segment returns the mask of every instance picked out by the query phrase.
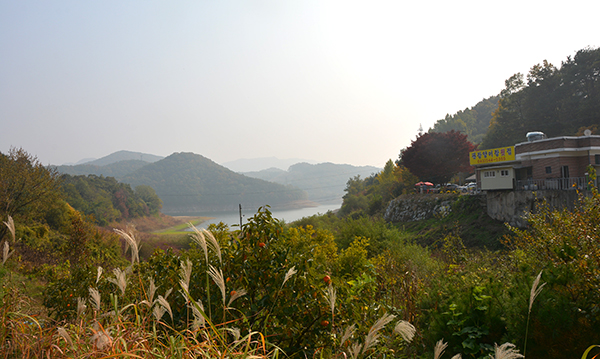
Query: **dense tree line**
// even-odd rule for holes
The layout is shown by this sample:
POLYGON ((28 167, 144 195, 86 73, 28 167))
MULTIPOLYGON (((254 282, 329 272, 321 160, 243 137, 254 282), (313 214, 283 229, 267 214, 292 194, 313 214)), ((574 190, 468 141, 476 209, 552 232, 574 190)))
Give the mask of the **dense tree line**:
MULTIPOLYGON (((51 208, 55 207, 60 197, 58 190, 59 185, 57 172, 46 168, 34 157, 21 148, 11 148, 7 154, 0 153, 0 219, 5 222, 9 216, 18 221, 46 221, 51 208)), ((6 226, 0 226, 0 239, 5 235, 7 230, 6 226)))
POLYGON ((546 61, 532 67, 526 77, 519 72, 505 81, 505 89, 501 92, 499 105, 494 113, 489 129, 481 144, 482 149, 513 145, 525 141, 526 132, 541 131, 550 137, 582 134, 585 127, 597 131, 600 120, 600 48, 579 50, 574 57, 568 57, 559 68, 546 61))
POLYGON ((408 169, 401 165, 396 164, 390 159, 386 164, 382 171, 364 179, 359 176, 352 177, 347 182, 340 212, 341 216, 350 216, 355 218, 366 215, 372 215, 381 214, 389 201, 398 196, 411 190, 413 186, 418 180, 408 169))
MULTIPOLYGON (((65 178, 60 176, 54 169, 43 166, 36 157, 19 148, 11 148, 6 154, 0 153, 0 241, 4 246, 6 256, 10 248, 18 259, 20 268, 26 272, 34 272, 45 266, 61 265, 63 269, 80 262, 83 257, 88 264, 101 265, 119 262, 120 248, 118 238, 114 235, 95 226, 87 217, 67 203, 65 194, 62 190, 65 178), (9 223, 19 224, 11 229, 9 223)), ((41 276, 52 276, 54 269, 47 272, 37 274, 41 276)), ((93 206, 93 203, 86 203, 85 206, 93 206)), ((88 187, 90 193, 95 189, 88 187)))
POLYGON ((159 214, 162 206, 162 202, 153 189, 146 185, 139 185, 134 191, 129 184, 120 183, 114 178, 94 175, 78 176, 62 175, 61 180, 61 187, 67 202, 77 210, 87 215, 93 215, 97 223, 101 225, 106 225, 112 222, 132 218, 159 214))
POLYGON ((437 121, 429 131, 430 132, 443 133, 453 130, 466 135, 468 140, 473 143, 481 143, 481 142, 488 130, 493 113, 498 108, 498 102, 500 97, 496 95, 482 100, 474 106, 458 112, 452 116, 447 114, 445 118, 437 121))

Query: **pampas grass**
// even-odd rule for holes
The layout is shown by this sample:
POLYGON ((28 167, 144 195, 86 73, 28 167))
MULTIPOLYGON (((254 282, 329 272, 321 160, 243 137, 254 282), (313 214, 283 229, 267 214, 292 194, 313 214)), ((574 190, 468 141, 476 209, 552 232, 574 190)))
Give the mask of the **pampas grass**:
POLYGON ((297 271, 294 266, 287 271, 287 272, 282 283, 281 287, 283 287, 286 282, 295 274, 297 273, 297 271))
POLYGON ((96 311, 100 311, 101 305, 101 296, 98 290, 94 288, 90 287, 89 290, 90 297, 90 301, 96 311))
POLYGON ((542 276, 542 271, 540 271, 533 283, 530 293, 529 304, 528 314, 527 318, 525 338, 524 347, 524 354, 526 353, 528 334, 528 330, 529 326, 530 316, 533 304, 535 300, 540 293, 543 288, 546 284, 546 283, 539 284, 542 276))
POLYGON ((8 220, 4 222, 3 223, 7 226, 9 231, 10 231, 13 242, 13 243, 15 242, 16 234, 14 222, 13 218, 10 216, 8 216, 8 220))
POLYGON ((400 320, 396 325, 394 329, 394 331, 402 336, 403 340, 409 343, 411 342, 416 332, 416 328, 410 323, 406 321, 402 320, 400 320))
POLYGON ((495 348, 494 359, 511 359, 524 358, 524 355, 520 354, 519 354, 517 349, 515 349, 515 345, 511 343, 505 343, 500 346, 496 345, 495 343, 495 348))
POLYGON ((444 340, 439 340, 436 344, 434 348, 434 359, 439 359, 443 354, 448 344, 443 341, 444 340))
POLYGON ((226 292, 225 283, 222 271, 221 269, 217 270, 214 266, 210 265, 209 264, 209 268, 208 273, 220 290, 222 295, 222 298, 223 306, 225 306, 226 296, 226 292))
POLYGON ((233 291, 232 290, 232 294, 227 304, 228 309, 234 301, 239 298, 247 294, 247 292, 245 289, 241 288, 233 291))
POLYGON ((13 253, 15 251, 11 252, 10 251, 8 241, 4 241, 2 255, 2 264, 3 266, 8 259, 13 253))
POLYGON ((188 258, 184 263, 183 260, 180 264, 181 267, 180 272, 180 285, 185 293, 181 293, 187 301, 187 294, 185 294, 189 292, 189 285, 191 277, 192 267, 192 263, 188 258))
MULTIPOLYGON (((7 226, 10 233, 11 233, 12 240, 13 244, 15 242, 16 234, 14 222, 12 217, 8 215, 8 220, 4 222, 3 223, 7 226)), ((10 253, 10 249, 8 241, 4 241, 2 253, 2 264, 3 266, 8 259, 11 255, 12 255, 14 251, 10 253)))
POLYGON ((131 256, 132 254, 131 263, 134 264, 135 262, 139 262, 139 255, 140 241, 136 239, 132 228, 128 228, 126 232, 120 229, 114 229, 115 232, 124 239, 127 245, 131 250, 131 256))
POLYGON ((385 313, 381 318, 376 321, 370 329, 365 339, 364 345, 363 352, 365 352, 372 348, 378 341, 380 334, 379 332, 389 323, 395 318, 395 315, 385 313))
POLYGON ((350 339, 356 330, 356 326, 357 325, 353 324, 352 325, 346 328, 341 336, 340 345, 343 346, 346 341, 350 339))
POLYGON ((113 270, 113 274, 115 275, 115 278, 108 278, 108 279, 111 283, 116 284, 121 291, 121 293, 124 297, 126 286, 127 288, 127 275, 126 271, 123 271, 118 267, 113 270))

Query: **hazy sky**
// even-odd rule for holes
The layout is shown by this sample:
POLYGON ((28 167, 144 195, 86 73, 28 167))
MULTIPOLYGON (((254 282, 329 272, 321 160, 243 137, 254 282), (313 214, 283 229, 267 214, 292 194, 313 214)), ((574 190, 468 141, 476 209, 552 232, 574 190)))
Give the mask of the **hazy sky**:
POLYGON ((415 138, 420 124, 428 130, 436 121, 500 92, 507 78, 547 59, 556 66, 582 48, 600 46, 600 1, 347 1, 308 0, 240 1, 30 1, 0 0, 0 153, 12 147, 22 147, 45 164, 61 164, 91 157, 99 158, 121 149, 166 156, 174 152, 195 152, 220 163, 242 158, 268 157, 309 159, 324 162, 382 166, 415 138))

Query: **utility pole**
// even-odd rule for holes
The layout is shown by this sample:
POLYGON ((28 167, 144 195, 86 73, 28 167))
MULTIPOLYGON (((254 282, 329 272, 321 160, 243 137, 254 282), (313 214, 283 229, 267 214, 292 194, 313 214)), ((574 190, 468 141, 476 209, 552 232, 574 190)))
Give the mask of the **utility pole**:
POLYGON ((240 203, 239 205, 239 210, 240 226, 240 234, 242 230, 242 207, 240 203))

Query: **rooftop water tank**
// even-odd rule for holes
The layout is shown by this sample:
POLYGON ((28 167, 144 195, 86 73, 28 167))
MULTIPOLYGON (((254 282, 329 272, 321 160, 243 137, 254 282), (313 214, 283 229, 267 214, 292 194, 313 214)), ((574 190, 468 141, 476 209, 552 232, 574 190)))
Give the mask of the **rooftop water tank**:
POLYGON ((547 137, 543 132, 535 131, 533 132, 528 132, 526 136, 528 141, 529 142, 533 142, 539 140, 546 139, 547 137))

